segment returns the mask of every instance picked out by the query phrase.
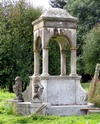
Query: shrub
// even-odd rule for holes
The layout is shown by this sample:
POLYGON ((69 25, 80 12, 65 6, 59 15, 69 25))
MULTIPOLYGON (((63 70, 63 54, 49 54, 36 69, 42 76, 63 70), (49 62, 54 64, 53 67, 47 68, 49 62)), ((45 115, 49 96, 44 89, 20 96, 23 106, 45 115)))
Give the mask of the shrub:
POLYGON ((13 106, 11 102, 7 103, 3 101, 1 102, 0 103, 0 114, 16 114, 16 106, 14 104, 13 106))

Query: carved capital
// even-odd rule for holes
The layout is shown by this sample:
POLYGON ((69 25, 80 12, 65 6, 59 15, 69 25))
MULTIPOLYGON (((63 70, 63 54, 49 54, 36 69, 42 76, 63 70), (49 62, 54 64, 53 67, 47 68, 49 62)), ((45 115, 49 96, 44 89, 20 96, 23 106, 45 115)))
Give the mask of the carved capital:
POLYGON ((76 46, 71 46, 71 50, 77 50, 76 46))
POLYGON ((40 50, 36 50, 38 49, 34 50, 32 51, 34 52, 40 52, 40 50))
POLYGON ((49 47, 48 46, 44 46, 43 49, 49 49, 49 47))
POLYGON ((66 54, 66 50, 61 50, 61 52, 60 50, 61 54, 66 54))

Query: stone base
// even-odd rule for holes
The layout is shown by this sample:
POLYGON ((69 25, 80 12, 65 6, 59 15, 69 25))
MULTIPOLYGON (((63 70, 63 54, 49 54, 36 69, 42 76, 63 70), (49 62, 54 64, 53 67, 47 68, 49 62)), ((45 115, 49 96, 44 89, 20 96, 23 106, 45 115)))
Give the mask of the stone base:
POLYGON ((86 100, 87 98, 87 94, 85 90, 81 87, 80 80, 81 77, 79 76, 74 77, 68 76, 51 76, 49 77, 41 77, 41 85, 44 87, 43 92, 41 98, 42 98, 42 102, 49 103, 53 106, 69 105, 85 105, 87 104, 86 100))
POLYGON ((81 110, 81 109, 86 108, 92 107, 94 105, 67 105, 65 106, 55 106, 47 107, 46 112, 47 115, 52 115, 61 116, 65 116, 78 115, 82 115, 86 114, 86 112, 81 110))
POLYGON ((17 113, 21 115, 31 115, 36 113, 41 114, 43 115, 44 113, 44 109, 40 110, 42 111, 37 112, 39 108, 43 105, 41 102, 36 103, 35 101, 35 103, 31 102, 33 103, 29 102, 19 102, 17 105, 17 113))
POLYGON ((49 104, 36 103, 26 102, 21 102, 17 103, 17 113, 23 115, 31 115, 36 113, 37 114, 46 115, 50 115, 63 116, 78 115, 82 115, 86 114, 86 111, 82 111, 81 109, 86 108, 93 107, 93 104, 83 105, 67 105, 63 106, 65 105, 61 106, 52 106, 49 104), (42 106, 44 105, 48 105, 47 106, 43 107, 42 106), (40 110, 38 113, 37 110, 39 110, 39 108, 40 110), (42 107, 42 108, 41 110, 40 107, 41 108, 42 107))
POLYGON ((12 104, 11 105, 13 106, 11 107, 17 108, 17 104, 20 102, 25 103, 20 100, 16 100, 10 99, 12 100, 8 99, 10 100, 6 100, 6 105, 12 104))

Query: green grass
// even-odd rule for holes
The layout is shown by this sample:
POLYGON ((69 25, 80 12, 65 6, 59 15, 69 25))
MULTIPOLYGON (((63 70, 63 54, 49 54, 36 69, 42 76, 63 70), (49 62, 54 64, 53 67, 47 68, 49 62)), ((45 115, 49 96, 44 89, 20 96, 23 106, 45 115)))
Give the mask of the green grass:
POLYGON ((54 116, 44 116, 40 115, 42 116, 37 115, 29 116, 31 117, 25 116, 21 116, 9 115, 4 114, 0 115, 0 124, 99 124, 100 122, 100 114, 93 114, 82 116, 70 116, 66 117, 54 116))
POLYGON ((6 91, 0 89, 0 102, 3 100, 9 99, 13 99, 15 96, 15 94, 14 93, 10 93, 6 91))
POLYGON ((84 90, 85 89, 87 91, 89 91, 90 82, 86 83, 81 83, 81 84, 84 90))
MULTIPOLYGON (((9 99, 11 99, 15 97, 15 95, 14 94, 2 91, 0 91, 0 100, 1 98, 0 107, 0 124, 100 124, 100 114, 92 114, 81 116, 68 116, 64 117, 56 116, 50 116, 44 115, 46 116, 41 115, 40 117, 40 115, 24 116, 20 116, 15 114, 12 110, 11 106, 7 106, 4 101, 4 100, 9 99)), ((88 84, 86 83, 82 84, 82 86, 86 89, 87 90, 88 90, 89 82, 88 84)))

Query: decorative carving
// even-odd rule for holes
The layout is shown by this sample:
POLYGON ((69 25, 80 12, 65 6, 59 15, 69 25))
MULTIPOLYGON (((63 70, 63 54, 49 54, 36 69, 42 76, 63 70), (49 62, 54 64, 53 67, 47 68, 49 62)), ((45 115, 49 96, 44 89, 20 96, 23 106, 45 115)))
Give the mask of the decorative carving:
POLYGON ((71 46, 71 50, 77 50, 76 46, 71 46))
POLYGON ((17 76, 15 79, 15 85, 13 85, 13 90, 16 95, 16 96, 15 100, 24 101, 22 94, 22 80, 20 76, 17 76))
POLYGON ((66 49, 65 51, 64 49, 60 51, 62 55, 63 54, 66 54, 66 49))
POLYGON ((44 88, 41 84, 40 81, 40 77, 34 77, 33 83, 34 87, 34 94, 33 99, 37 98, 40 99, 42 93, 44 88))
POLYGON ((54 31, 54 35, 58 35, 58 29, 55 28, 54 31))

